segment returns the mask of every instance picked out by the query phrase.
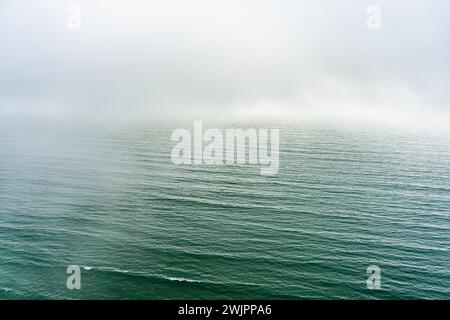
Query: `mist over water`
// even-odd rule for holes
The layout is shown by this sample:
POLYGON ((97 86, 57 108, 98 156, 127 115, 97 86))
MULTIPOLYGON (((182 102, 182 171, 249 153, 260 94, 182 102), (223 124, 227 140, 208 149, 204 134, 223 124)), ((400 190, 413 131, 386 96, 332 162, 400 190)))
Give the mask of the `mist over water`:
POLYGON ((11 115, 76 119, 125 119, 191 117, 202 119, 211 116, 223 117, 232 115, 263 116, 295 115, 302 120, 303 114, 318 113, 322 116, 363 116, 370 119, 382 115, 383 121, 411 117, 425 121, 429 118, 450 120, 450 99, 448 85, 450 78, 448 0, 376 1, 380 12, 380 29, 372 30, 367 27, 369 5, 374 5, 373 1, 329 0, 236 1, 198 0, 191 1, 169 0, 164 2, 137 0, 130 4, 117 0, 40 1, 19 0, 0 3, 0 117, 11 115), (80 29, 69 30, 66 25, 71 17, 66 8, 75 5, 79 8, 80 29))
POLYGON ((450 242, 450 141, 447 135, 417 133, 364 125, 352 127, 323 122, 223 122, 223 128, 236 127, 280 128, 280 170, 276 177, 260 176, 258 166, 175 166, 170 159, 171 143, 170 136, 173 128, 193 126, 191 122, 171 123, 142 122, 131 125, 90 126, 71 126, 48 123, 2 123, 0 150, 0 299, 47 298, 119 299, 272 298, 320 298, 357 299, 390 298, 449 298, 450 242), (382 269, 382 290, 367 290, 366 285, 366 268, 374 263, 382 269), (82 290, 66 290, 68 264, 82 265, 82 290))
POLYGON ((17 0, 0 2, 0 299, 284 299, 450 299, 450 250, 450 104, 449 1, 441 0, 356 1, 350 0, 227 0, 158 1, 80 0, 17 0), (279 167, 275 176, 260 175, 261 165, 175 165, 171 158, 171 132, 182 127, 191 131, 194 120, 203 121, 205 128, 278 129, 280 134, 279 167), (81 290, 67 290, 68 265, 81 265, 81 290), (381 268, 381 290, 368 290, 366 269, 373 264, 381 268))

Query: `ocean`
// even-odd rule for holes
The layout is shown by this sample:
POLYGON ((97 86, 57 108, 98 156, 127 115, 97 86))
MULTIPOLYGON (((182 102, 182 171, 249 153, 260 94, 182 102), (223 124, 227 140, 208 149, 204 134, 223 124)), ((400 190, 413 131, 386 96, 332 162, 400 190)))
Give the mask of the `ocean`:
MULTIPOLYGON (((280 132, 280 165, 276 176, 262 176, 258 165, 228 166, 174 165, 169 154, 175 143, 169 140, 173 130, 182 127, 190 128, 193 122, 175 123, 138 122, 130 124, 83 124, 37 121, 1 121, 0 132, 0 299, 450 299, 450 135, 437 131, 419 131, 360 124, 344 125, 324 121, 258 122, 235 122, 219 124, 225 128, 278 128, 280 132), (68 265, 78 265, 81 269, 81 289, 69 290, 66 285, 68 265), (380 266, 382 288, 373 291, 367 287, 367 268, 372 265, 380 266)), ((205 122, 205 126, 218 127, 213 123, 205 122)))

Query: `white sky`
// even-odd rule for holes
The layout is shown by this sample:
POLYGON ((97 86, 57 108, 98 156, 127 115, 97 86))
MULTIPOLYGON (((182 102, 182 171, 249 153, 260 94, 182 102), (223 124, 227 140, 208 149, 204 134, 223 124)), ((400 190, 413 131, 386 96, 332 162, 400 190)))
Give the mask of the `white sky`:
POLYGON ((0 113, 74 116, 161 117, 165 116, 198 117, 236 115, 253 117, 260 115, 293 117, 305 114, 341 115, 345 117, 360 114, 383 115, 392 119, 416 115, 448 120, 450 96, 450 2, 446 0, 355 1, 351 0, 221 0, 168 0, 162 1, 76 0, 15 0, 0 2, 0 113), (66 27, 66 7, 75 4, 81 8, 81 30, 69 31, 66 27), (381 31, 366 29, 367 7, 374 4, 381 8, 381 31))

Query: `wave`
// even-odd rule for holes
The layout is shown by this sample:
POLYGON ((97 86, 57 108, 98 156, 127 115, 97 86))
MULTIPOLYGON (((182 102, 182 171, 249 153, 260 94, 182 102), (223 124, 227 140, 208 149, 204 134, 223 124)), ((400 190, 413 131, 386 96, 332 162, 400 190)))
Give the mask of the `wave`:
POLYGON ((209 281, 195 279, 183 278, 179 277, 169 276, 158 274, 152 274, 140 271, 120 269, 111 267, 91 266, 82 266, 85 271, 96 270, 102 272, 107 272, 127 274, 134 276, 139 276, 143 277, 163 279, 165 280, 182 282, 201 283, 208 283, 209 281))
POLYGON ((0 287, 0 292, 3 292, 7 294, 12 294, 16 296, 24 296, 24 294, 12 288, 6 287, 0 287))
POLYGON ((151 274, 146 272, 131 270, 120 269, 111 267, 93 266, 82 266, 84 270, 88 271, 92 270, 102 272, 106 272, 126 274, 132 276, 136 276, 140 277, 151 278, 176 282, 196 283, 201 284, 219 285, 223 286, 234 285, 257 286, 263 286, 255 283, 237 282, 232 281, 228 282, 224 282, 202 279, 196 279, 181 277, 162 275, 164 274, 151 274))
POLYGON ((186 282, 200 283, 202 282, 201 280, 189 279, 185 278, 171 277, 165 277, 166 279, 171 281, 186 282))

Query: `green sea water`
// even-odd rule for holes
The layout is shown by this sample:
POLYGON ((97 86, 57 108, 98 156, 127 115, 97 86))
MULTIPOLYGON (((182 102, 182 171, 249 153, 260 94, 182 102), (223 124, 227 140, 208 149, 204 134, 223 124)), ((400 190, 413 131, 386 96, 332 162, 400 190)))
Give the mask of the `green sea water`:
POLYGON ((192 128, 192 123, 164 123, 143 122, 125 125, 70 124, 45 122, 2 122, 0 129, 0 299, 430 299, 450 299, 450 136, 440 132, 419 132, 364 125, 342 125, 314 122, 211 123, 211 127, 280 128, 280 167, 277 176, 261 176, 258 166, 175 166, 169 155, 175 143, 170 141, 171 131, 181 127, 192 128), (66 285, 68 265, 81 265, 81 290, 69 290, 66 285), (367 269, 371 264, 381 267, 381 290, 371 290, 366 287, 367 269))

